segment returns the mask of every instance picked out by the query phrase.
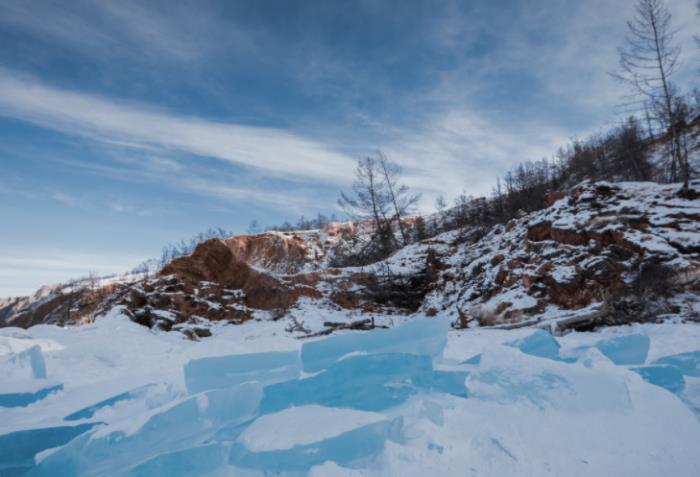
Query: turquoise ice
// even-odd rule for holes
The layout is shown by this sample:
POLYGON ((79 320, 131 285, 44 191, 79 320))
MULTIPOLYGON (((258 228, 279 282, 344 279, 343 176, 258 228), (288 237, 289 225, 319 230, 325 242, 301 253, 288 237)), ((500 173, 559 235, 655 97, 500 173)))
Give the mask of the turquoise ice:
POLYGON ((78 475, 84 476, 99 475, 112 475, 125 470, 125 455, 130 463, 139 463, 158 455, 203 445, 222 427, 239 424, 252 419, 257 413, 262 389, 258 383, 247 383, 233 388, 202 393, 165 406, 153 414, 139 427, 133 430, 107 427, 97 429, 73 440, 67 445, 49 456, 27 474, 33 476, 78 475))
POLYGON ((468 373, 457 371, 434 371, 431 356, 394 353, 356 356, 352 356, 332 364, 328 369, 310 377, 271 385, 265 388, 261 408, 262 413, 274 412, 290 406, 313 404, 373 411, 386 409, 404 402, 408 397, 422 391, 434 391, 466 396, 465 380, 468 373))
POLYGON ((289 352, 270 352, 234 355, 196 359, 187 363, 184 370, 186 385, 189 393, 195 393, 213 389, 217 389, 229 387, 249 381, 256 381, 265 384, 292 379, 300 374, 299 352, 295 351, 289 352))
POLYGON ((614 363, 618 365, 640 365, 645 363, 650 344, 649 336, 641 334, 630 334, 604 340, 597 343, 595 347, 599 350, 614 363))
POLYGON ((449 320, 438 318, 415 319, 402 325, 388 329, 380 329, 367 333, 350 333, 304 344, 301 351, 301 357, 303 370, 309 373, 321 371, 342 357, 354 353, 360 354, 399 353, 430 356, 435 357, 441 353, 447 341, 447 333, 450 327, 449 320))
POLYGON ((91 423, 74 426, 61 426, 18 431, 0 436, 0 476, 22 475, 34 466, 34 457, 38 452, 65 444, 77 436, 91 429, 95 424, 91 423))

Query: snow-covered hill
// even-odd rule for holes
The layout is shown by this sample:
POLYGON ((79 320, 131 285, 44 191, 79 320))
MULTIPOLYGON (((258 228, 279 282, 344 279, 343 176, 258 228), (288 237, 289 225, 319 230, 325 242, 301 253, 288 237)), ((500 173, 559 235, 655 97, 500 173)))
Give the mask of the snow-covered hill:
POLYGON ((456 327, 505 326, 558 322, 565 327, 583 329, 601 324, 651 320, 673 316, 696 320, 700 311, 700 183, 694 182, 691 197, 679 197, 677 184, 583 182, 566 194, 553 195, 551 207, 494 227, 487 234, 468 227, 404 247, 385 260, 362 267, 334 267, 337 251, 359 248, 368 234, 367 225, 333 224, 317 231, 277 232, 210 240, 200 244, 190 256, 176 258, 155 275, 132 275, 48 289, 31 298, 16 300, 0 306, 4 324, 25 327, 38 323, 86 323, 118 306, 134 321, 162 331, 179 330, 194 339, 209 336, 212 323, 239 324, 248 320, 283 320, 292 334, 327 333, 336 328, 367 328, 409 318, 416 312, 450 316, 456 327))

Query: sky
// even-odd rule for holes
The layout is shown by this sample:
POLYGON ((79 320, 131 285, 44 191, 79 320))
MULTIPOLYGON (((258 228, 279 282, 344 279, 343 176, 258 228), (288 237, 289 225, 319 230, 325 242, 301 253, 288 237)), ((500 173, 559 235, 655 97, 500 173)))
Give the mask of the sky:
MULTIPOLYGON (((634 2, 603 0, 344 1, 200 0, 194 1, 0 0, 0 297, 29 294, 41 285, 86 275, 125 271, 160 252, 161 248, 214 226, 244 233, 252 219, 266 225, 337 210, 338 192, 350 188, 356 160, 380 150, 403 168, 403 181, 422 195, 421 210, 430 211, 438 194, 450 200, 463 192, 475 195, 489 194, 497 178, 516 162, 551 157, 572 138, 581 138, 613 126, 622 119, 619 104, 625 89, 608 74, 614 69, 634 2)), ((700 25, 693 0, 667 0, 683 51, 677 81, 682 87, 698 76, 698 50, 692 40, 700 25)))

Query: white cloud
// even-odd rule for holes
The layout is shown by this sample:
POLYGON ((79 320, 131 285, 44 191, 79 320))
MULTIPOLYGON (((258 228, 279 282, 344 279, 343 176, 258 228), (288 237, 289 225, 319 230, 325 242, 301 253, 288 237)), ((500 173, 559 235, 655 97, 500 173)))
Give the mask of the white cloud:
POLYGON ((156 147, 219 159, 263 170, 267 173, 289 178, 302 178, 341 183, 346 181, 354 166, 354 159, 330 149, 323 144, 279 129, 249 126, 211 121, 195 117, 185 116, 138 104, 129 104, 100 97, 61 90, 49 87, 27 78, 21 78, 5 70, 0 70, 0 114, 34 123, 44 127, 101 141, 124 141, 143 147, 156 147))
POLYGON ((423 205, 427 208, 431 207, 435 196, 444 195, 449 199, 456 197, 462 190, 474 195, 488 195, 495 184, 497 175, 503 175, 512 165, 523 161, 550 158, 559 146, 567 141, 567 133, 563 129, 533 122, 513 125, 509 128, 465 108, 442 112, 429 118, 422 127, 405 134, 400 139, 387 143, 383 148, 391 159, 399 159, 406 171, 406 184, 424 193, 423 205))

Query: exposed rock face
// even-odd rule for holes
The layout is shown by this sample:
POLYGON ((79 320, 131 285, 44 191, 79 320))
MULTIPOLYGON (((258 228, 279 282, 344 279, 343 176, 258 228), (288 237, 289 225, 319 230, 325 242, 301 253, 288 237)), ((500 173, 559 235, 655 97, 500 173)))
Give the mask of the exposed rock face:
POLYGON ((301 239, 298 235, 289 234, 265 233, 267 234, 238 236, 227 239, 224 242, 235 258, 239 261, 255 265, 265 269, 287 273, 293 273, 303 269, 306 264, 312 262, 320 260, 322 256, 317 256, 306 241, 301 239))
POLYGON ((230 248, 218 239, 213 239, 198 245, 191 256, 175 259, 162 270, 160 276, 174 275, 187 283, 212 282, 229 289, 238 289, 244 293, 246 306, 264 310, 286 308, 294 304, 300 296, 320 297, 320 292, 308 286, 287 284, 270 275, 254 270, 251 266, 235 257, 230 248))
MULTIPOLYGON (((423 307, 435 307, 439 304, 457 310, 468 310, 498 322, 520 320, 527 316, 541 315, 546 309, 551 317, 559 311, 574 310, 606 302, 621 292, 663 293, 663 280, 669 279, 678 286, 679 279, 669 277, 696 277, 700 271, 700 221, 697 214, 700 210, 700 201, 677 196, 679 186, 647 183, 583 183, 566 196, 557 195, 549 208, 511 221, 505 226, 496 226, 486 237, 474 244, 462 244, 447 252, 443 260, 450 266, 437 281, 436 289, 427 299, 423 307), (640 284, 643 271, 653 265, 656 271, 648 274, 654 286, 640 284)), ((697 289, 700 285, 696 279, 683 278, 684 289, 697 289)))
POLYGON ((101 302, 119 286, 111 284, 99 287, 80 286, 42 287, 35 295, 14 300, 10 305, 0 308, 0 326, 15 326, 25 328, 38 324, 78 324, 90 321, 98 311, 102 311, 101 302))
POLYGON ((261 270, 281 274, 294 274, 302 272, 308 272, 325 268, 336 246, 349 240, 359 231, 355 224, 349 223, 331 222, 322 229, 318 230, 283 232, 267 232, 262 234, 237 236, 224 240, 224 244, 230 249, 236 259, 261 270))

